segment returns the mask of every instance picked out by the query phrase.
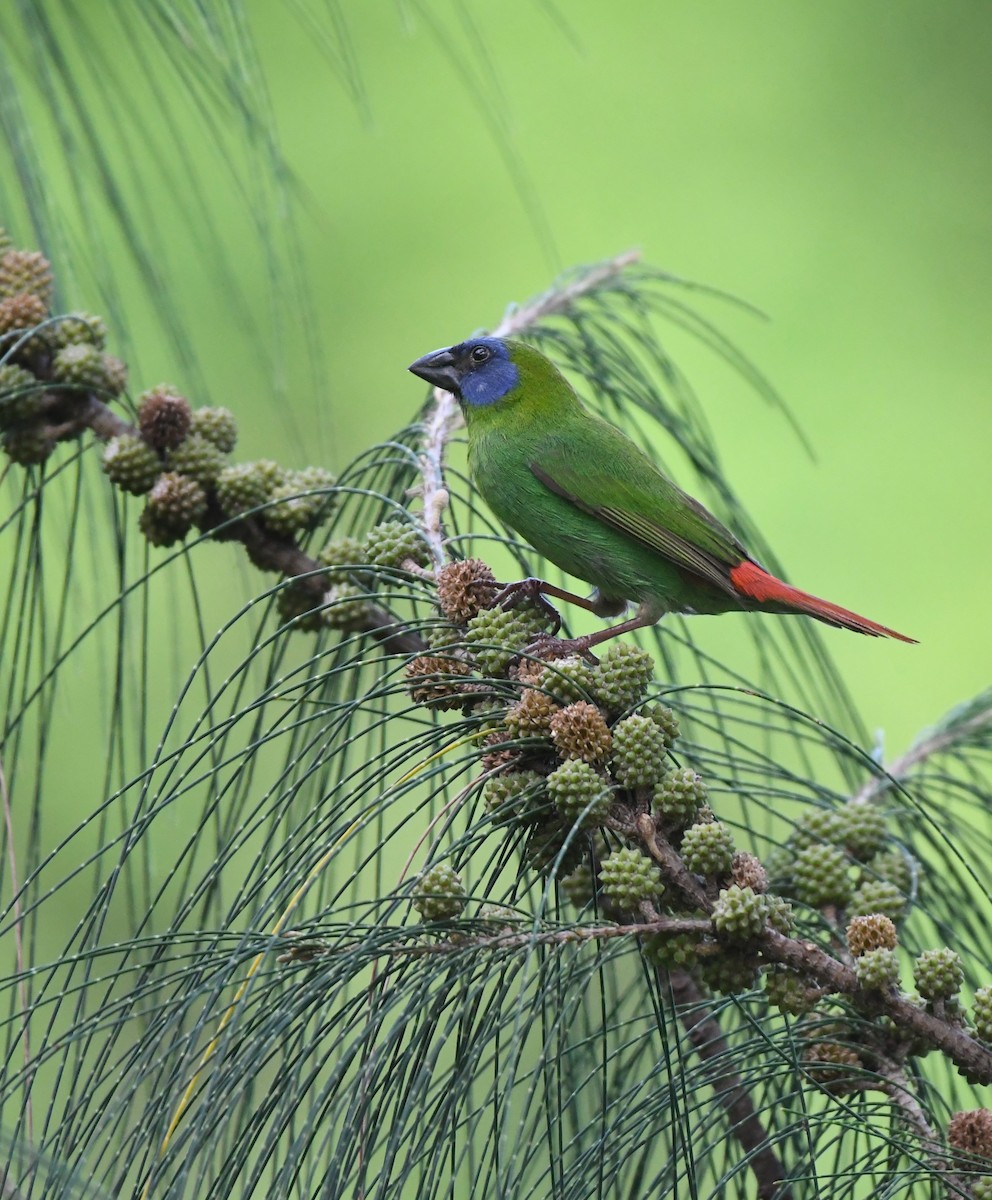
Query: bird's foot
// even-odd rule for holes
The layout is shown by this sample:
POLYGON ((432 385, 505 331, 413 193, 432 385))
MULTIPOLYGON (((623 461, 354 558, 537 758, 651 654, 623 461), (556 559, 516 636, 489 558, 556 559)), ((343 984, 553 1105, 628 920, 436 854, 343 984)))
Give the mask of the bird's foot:
POLYGON ((490 578, 480 576, 469 581, 467 585, 469 589, 490 593, 489 598, 483 602, 483 606, 488 607, 494 606, 495 601, 491 593, 497 593, 502 590, 503 585, 490 578))
POLYGON ((541 580, 535 577, 529 577, 522 580, 505 584, 490 601, 490 607, 501 606, 505 609, 510 609, 522 600, 528 600, 535 604, 548 618, 552 623, 552 635, 560 629, 562 622, 560 614, 546 598, 544 590, 547 585, 541 580))
POLYGON ((568 638, 561 638, 549 633, 541 635, 520 653, 519 659, 536 659, 548 661, 579 655, 595 665, 598 661, 589 648, 588 637, 568 638))

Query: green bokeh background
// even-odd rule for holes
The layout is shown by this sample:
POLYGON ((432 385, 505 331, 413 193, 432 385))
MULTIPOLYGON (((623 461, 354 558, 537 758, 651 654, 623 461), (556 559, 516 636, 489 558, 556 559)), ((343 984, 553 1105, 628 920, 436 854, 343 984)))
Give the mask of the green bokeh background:
MULTIPOLYGON (((918 648, 825 633, 869 726, 883 729, 890 756, 943 710, 989 683, 987 599, 992 591, 992 561, 983 536, 991 504, 992 155, 992 8, 973 4, 657 3, 466 3, 297 5, 251 0, 243 7, 259 60, 231 63, 274 127, 288 169, 286 210, 232 103, 228 79, 191 49, 206 40, 194 9, 173 6, 186 25, 185 51, 165 25, 153 32, 121 3, 90 7, 84 16, 48 6, 76 75, 64 94, 97 114, 95 140, 77 162, 59 145, 28 54, 19 80, 71 277, 63 276, 68 304, 108 312, 139 389, 164 378, 239 413, 242 454, 340 466, 410 419, 424 391, 403 369, 414 356, 498 321, 506 304, 543 289, 559 269, 639 246, 649 262, 747 298, 771 316, 766 323, 731 307, 707 307, 785 396, 818 455, 812 462, 783 418, 698 347, 676 349, 719 435, 729 480, 766 532, 794 582, 920 638, 918 648), (138 238, 152 247, 157 283, 149 290, 132 264, 120 221, 97 181, 105 155, 138 238), (290 282, 295 237, 311 299, 305 304, 290 282), (182 337, 164 333, 166 300, 186 323, 182 337)), ((770 618, 726 616, 699 633, 731 662, 740 621, 770 618)), ((1 20, 15 45, 23 36, 10 12, 1 20)), ((22 236, 29 227, 22 210, 9 221, 22 236)))

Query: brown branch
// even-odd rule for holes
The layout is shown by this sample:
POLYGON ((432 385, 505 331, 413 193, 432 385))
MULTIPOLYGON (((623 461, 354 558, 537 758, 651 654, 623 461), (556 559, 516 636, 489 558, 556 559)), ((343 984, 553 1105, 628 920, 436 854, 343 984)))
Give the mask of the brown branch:
MULTIPOLYGON (((311 592, 317 604, 323 599, 331 583, 321 564, 306 554, 292 538, 271 533, 255 518, 250 516, 227 521, 216 505, 204 523, 204 530, 219 541, 236 541, 243 544, 252 562, 261 569, 277 572, 288 578, 299 578, 299 586, 311 592)), ((58 425, 43 426, 44 431, 56 441, 77 436, 88 428, 102 442, 124 435, 137 436, 139 431, 93 394, 81 395, 77 412, 58 425)), ((353 625, 355 632, 367 633, 378 641, 388 653, 410 655, 423 653, 427 647, 426 641, 416 631, 409 629, 382 607, 369 603, 353 625)))
POLYGON ((757 1185, 757 1196, 763 1200, 792 1200, 792 1190, 782 1186, 786 1173, 752 1101, 749 1091, 740 1073, 727 1065, 733 1058, 718 1020, 706 1004, 706 1000, 693 976, 685 970, 666 971, 658 967, 659 982, 670 989, 679 1019, 693 1048, 703 1062, 716 1064, 707 1080, 713 1090, 715 1099, 729 1121, 729 1133, 740 1144, 757 1185))
MULTIPOLYGON (((960 1027, 938 1015, 929 1014, 893 991, 884 992, 862 989, 853 968, 808 941, 789 937, 767 927, 753 943, 764 960, 789 966, 834 993, 842 993, 854 997, 859 1005, 869 1013, 886 1012, 900 1030, 915 1033, 943 1052, 972 1080, 992 1083, 992 1053, 960 1027)), ((646 847, 662 868, 666 880, 704 912, 712 912, 712 901, 678 854, 657 832, 653 819, 647 814, 641 814, 634 825, 646 847)))
POLYGON ((682 859, 666 839, 659 834, 652 816, 643 812, 636 820, 635 827, 644 844, 661 868, 667 884, 674 886, 688 900, 703 911, 708 912, 712 909, 712 903, 698 879, 686 866, 682 859))
MULTIPOLYGON (((271 535, 254 517, 247 517, 223 527, 221 535, 225 540, 237 540, 243 544, 252 562, 261 568, 276 571, 287 577, 297 579, 297 586, 309 590, 317 603, 323 599, 330 584, 321 565, 304 552, 293 539, 271 535)), ((409 629, 382 607, 368 603, 354 623, 355 631, 368 633, 378 641, 388 653, 411 655, 423 653, 427 648, 427 642, 415 631, 409 629)))
POLYGON ((755 941, 765 959, 788 966, 817 981, 831 992, 848 994, 869 1014, 883 1013, 891 1018, 902 1036, 914 1034, 940 1050, 960 1068, 970 1081, 992 1082, 992 1052, 973 1038, 962 1028, 919 1009, 899 993, 860 989, 855 971, 808 941, 791 938, 767 928, 755 941))

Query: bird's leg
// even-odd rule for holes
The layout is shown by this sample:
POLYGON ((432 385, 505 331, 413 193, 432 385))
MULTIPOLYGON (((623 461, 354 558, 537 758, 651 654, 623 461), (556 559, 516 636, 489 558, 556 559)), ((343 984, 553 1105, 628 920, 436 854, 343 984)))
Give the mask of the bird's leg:
POLYGON ((538 602, 544 595, 550 595, 591 612, 601 614, 602 610, 597 594, 592 598, 584 598, 536 577, 530 577, 503 585, 501 589, 491 603, 505 604, 506 599, 520 594, 538 602))
POLYGON ((661 614, 656 606, 648 602, 644 602, 639 606, 635 615, 627 620, 599 631, 573 640, 584 644, 584 648, 588 649, 595 645, 625 633, 656 624, 661 614))
POLYGON ((505 608, 511 607, 521 598, 525 597, 538 605, 554 622, 554 634, 561 627, 561 616, 547 600, 546 596, 550 595, 600 616, 617 614, 623 610, 624 602, 618 602, 602 597, 598 590, 590 599, 582 597, 535 577, 529 577, 522 580, 505 584, 490 602, 491 606, 501 605, 505 608))
POLYGON ((592 647, 622 634, 655 624, 661 615, 656 605, 644 601, 639 607, 635 615, 627 620, 594 633, 574 638, 558 638, 547 635, 543 635, 525 649, 523 655, 548 660, 577 654, 596 662, 591 652, 592 647))
POLYGON ((511 608, 522 599, 527 599, 538 606, 553 623, 553 634, 561 628, 561 616, 546 598, 546 594, 552 594, 559 598, 571 599, 571 595, 536 577, 529 577, 524 579, 503 585, 490 602, 491 607, 501 606, 505 609, 511 608))
POLYGON ((522 580, 506 584, 497 593, 490 602, 491 607, 501 606, 505 609, 513 608, 521 599, 527 599, 534 603, 552 622, 552 633, 556 633, 561 626, 561 616, 545 597, 545 589, 552 587, 536 577, 529 577, 522 580))

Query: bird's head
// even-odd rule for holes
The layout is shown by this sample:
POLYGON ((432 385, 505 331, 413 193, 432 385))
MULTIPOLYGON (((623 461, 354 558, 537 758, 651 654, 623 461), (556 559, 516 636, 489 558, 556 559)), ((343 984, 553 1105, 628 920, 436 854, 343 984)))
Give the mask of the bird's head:
POLYGON ((410 365, 409 370, 432 385, 452 393, 466 407, 487 406, 499 401, 519 384, 520 374, 511 352, 515 348, 503 339, 495 337, 479 337, 427 354, 410 365))

